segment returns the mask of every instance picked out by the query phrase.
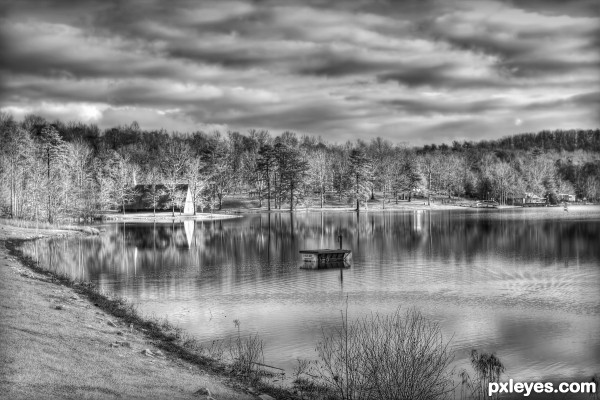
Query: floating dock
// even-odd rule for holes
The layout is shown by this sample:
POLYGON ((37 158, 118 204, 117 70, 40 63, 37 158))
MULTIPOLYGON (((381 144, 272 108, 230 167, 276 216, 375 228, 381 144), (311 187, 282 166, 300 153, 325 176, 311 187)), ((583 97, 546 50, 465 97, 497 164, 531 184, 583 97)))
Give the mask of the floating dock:
POLYGON ((325 249, 303 250, 298 251, 303 256, 304 268, 326 268, 341 267, 343 268, 349 266, 347 263, 348 259, 351 255, 351 250, 345 249, 342 248, 342 236, 338 235, 339 245, 339 249, 325 249))
POLYGON ((351 250, 343 249, 316 249, 314 250, 301 250, 299 251, 303 258, 304 262, 316 263, 318 265, 325 265, 333 263, 342 263, 347 260, 348 256, 351 254, 351 250))

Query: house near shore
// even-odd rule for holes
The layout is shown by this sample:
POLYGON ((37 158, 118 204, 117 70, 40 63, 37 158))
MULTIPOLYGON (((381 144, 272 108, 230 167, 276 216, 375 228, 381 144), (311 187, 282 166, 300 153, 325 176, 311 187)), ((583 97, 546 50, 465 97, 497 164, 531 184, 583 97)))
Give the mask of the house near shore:
POLYGON ((524 205, 526 201, 526 197, 524 196, 511 196, 513 197, 509 197, 506 199, 506 203, 509 205, 518 206, 522 206, 524 205))
POLYGON ((525 200, 526 203, 546 203, 546 198, 533 194, 527 194, 525 200))
POLYGON ((534 194, 527 194, 525 198, 525 201, 523 205, 525 207, 536 207, 547 206, 548 204, 548 199, 543 197, 538 196, 534 194))
POLYGON ((576 200, 576 199, 575 195, 570 194, 566 194, 562 193, 564 194, 558 194, 557 196, 559 201, 562 202, 575 202, 576 200))
POLYGON ((547 199, 536 195, 531 193, 527 193, 523 195, 510 196, 506 198, 506 204, 516 206, 524 206, 522 207, 531 206, 545 206, 547 203, 547 199))
POLYGON ((134 187, 135 193, 133 200, 129 203, 125 205, 125 211, 131 212, 148 211, 152 211, 156 208, 156 211, 172 210, 173 209, 184 214, 193 214, 194 210, 194 205, 190 189, 188 184, 176 184, 174 187, 169 185, 159 184, 155 185, 137 185, 134 187))

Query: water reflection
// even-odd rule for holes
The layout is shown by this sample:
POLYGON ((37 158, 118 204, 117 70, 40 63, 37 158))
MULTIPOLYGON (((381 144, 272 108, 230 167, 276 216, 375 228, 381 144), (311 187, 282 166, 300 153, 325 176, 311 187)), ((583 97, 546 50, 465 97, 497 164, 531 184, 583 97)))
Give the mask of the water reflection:
POLYGON ((241 319, 244 332, 260 332, 266 343, 265 357, 271 364, 292 370, 295 358, 310 356, 323 328, 337 323, 347 298, 351 315, 357 316, 373 311, 389 312, 398 307, 414 306, 441 323, 446 336, 454 336, 458 364, 466 362, 470 350, 495 351, 506 362, 509 375, 514 378, 575 377, 600 371, 600 292, 600 212, 571 210, 566 216, 554 210, 526 210, 431 212, 339 213, 256 214, 233 220, 155 224, 112 224, 102 237, 49 240, 28 245, 27 251, 57 272, 67 273, 79 280, 91 281, 138 303, 144 312, 165 316, 206 341, 234 334, 233 319, 241 319), (336 248, 338 234, 344 237, 344 248, 353 249, 351 268, 303 270, 299 249, 336 248))

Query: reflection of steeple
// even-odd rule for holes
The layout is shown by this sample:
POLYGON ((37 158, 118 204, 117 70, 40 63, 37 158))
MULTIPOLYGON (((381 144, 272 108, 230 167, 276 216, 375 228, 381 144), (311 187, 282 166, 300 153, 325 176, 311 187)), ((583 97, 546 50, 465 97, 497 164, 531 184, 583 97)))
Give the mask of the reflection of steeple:
POLYGON ((183 222, 186 239, 188 244, 188 248, 191 248, 192 240, 194 236, 194 225, 195 225, 193 220, 185 220, 183 222))
POLYGON ((137 275, 137 263, 138 253, 138 249, 136 246, 134 249, 134 276, 137 275))
POLYGON ((413 232, 421 232, 423 228, 424 221, 423 220, 423 211, 421 210, 417 210, 414 212, 413 225, 413 232))

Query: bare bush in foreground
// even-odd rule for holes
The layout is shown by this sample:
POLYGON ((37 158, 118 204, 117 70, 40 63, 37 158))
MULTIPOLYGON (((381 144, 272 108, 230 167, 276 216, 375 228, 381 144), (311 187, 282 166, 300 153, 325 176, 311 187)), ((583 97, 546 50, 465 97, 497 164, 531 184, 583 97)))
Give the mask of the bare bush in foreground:
POLYGON ((448 397, 453 390, 453 383, 449 369, 453 355, 443 338, 438 324, 427 320, 417 311, 412 309, 403 314, 398 310, 389 315, 374 314, 349 322, 347 314, 342 313, 342 324, 330 332, 323 332, 323 339, 317 347, 320 359, 319 364, 319 372, 321 379, 335 391, 342 400, 398 399, 440 399, 448 397))
MULTIPOLYGON (((475 372, 475 377, 473 380, 464 369, 460 374, 462 378, 461 398, 484 399, 489 398, 488 391, 490 382, 499 382, 501 374, 506 370, 500 359, 493 354, 489 354, 484 352, 479 353, 476 349, 471 351, 471 364, 475 372), (466 394, 464 389, 466 389, 466 394)), ((498 398, 499 394, 495 393, 492 398, 498 398)))
POLYGON ((235 370, 252 379, 258 379, 258 366, 263 363, 264 359, 263 352, 264 343, 258 334, 242 337, 240 331, 240 321, 235 319, 234 323, 238 330, 238 336, 230 342, 229 351, 233 362, 232 366, 235 370))

